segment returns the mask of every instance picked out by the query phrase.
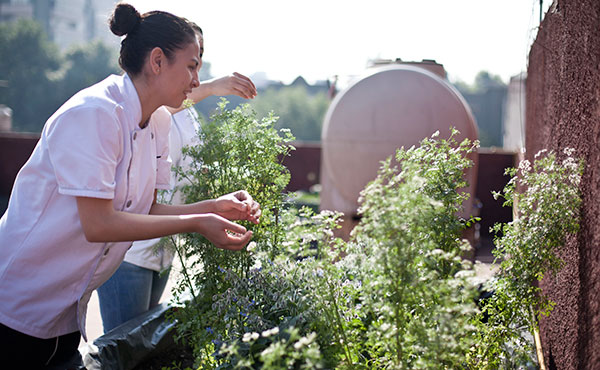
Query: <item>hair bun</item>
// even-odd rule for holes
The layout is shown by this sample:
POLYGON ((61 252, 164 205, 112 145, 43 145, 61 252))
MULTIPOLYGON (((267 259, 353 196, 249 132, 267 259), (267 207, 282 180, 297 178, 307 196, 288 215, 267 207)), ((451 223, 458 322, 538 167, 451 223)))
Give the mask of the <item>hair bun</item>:
POLYGON ((110 29, 114 34, 118 36, 122 36, 127 34, 131 32, 141 21, 141 16, 137 10, 131 5, 126 3, 117 4, 113 13, 109 20, 110 29))

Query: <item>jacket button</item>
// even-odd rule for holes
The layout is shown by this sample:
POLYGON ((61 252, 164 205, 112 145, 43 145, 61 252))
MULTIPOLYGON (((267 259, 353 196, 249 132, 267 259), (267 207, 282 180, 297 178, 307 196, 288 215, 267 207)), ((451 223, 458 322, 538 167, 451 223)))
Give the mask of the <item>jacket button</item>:
POLYGON ((151 139, 154 139, 154 133, 151 133, 151 139))
POLYGON ((126 204, 126 207, 129 208, 131 206, 132 202, 131 200, 128 200, 126 204))
POLYGON ((133 136, 133 140, 136 140, 137 134, 137 132, 135 132, 133 136))

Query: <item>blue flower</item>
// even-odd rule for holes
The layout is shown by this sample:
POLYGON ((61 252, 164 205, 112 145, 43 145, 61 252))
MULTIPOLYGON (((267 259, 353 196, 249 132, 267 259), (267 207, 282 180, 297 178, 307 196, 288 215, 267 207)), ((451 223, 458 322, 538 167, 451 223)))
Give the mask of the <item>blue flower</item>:
POLYGON ((225 272, 225 268, 224 270, 221 266, 218 266, 218 270, 223 273, 225 272))
POLYGON ((214 334, 214 333, 211 327, 206 327, 206 331, 210 334, 214 334))

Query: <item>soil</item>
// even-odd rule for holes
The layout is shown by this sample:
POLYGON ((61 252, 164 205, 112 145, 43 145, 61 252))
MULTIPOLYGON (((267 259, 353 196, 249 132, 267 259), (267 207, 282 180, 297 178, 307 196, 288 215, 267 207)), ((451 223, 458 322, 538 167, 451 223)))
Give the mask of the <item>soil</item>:
POLYGON ((168 350, 160 352, 154 356, 147 359, 134 368, 133 370, 161 370, 165 368, 173 367, 175 369, 193 369, 194 359, 191 347, 180 345, 175 345, 168 350))

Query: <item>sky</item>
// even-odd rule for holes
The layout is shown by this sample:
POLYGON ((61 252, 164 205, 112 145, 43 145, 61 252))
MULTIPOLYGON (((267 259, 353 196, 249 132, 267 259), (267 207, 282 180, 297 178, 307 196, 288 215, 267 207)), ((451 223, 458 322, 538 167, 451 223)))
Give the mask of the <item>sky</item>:
MULTIPOLYGON (((528 51, 539 27, 540 0, 371 0, 367 1, 341 0, 306 0, 300 1, 276 0, 127 0, 140 11, 164 10, 194 21, 203 29, 205 42, 204 60, 210 62, 212 75, 216 77, 236 72, 251 76, 263 71, 269 79, 290 83, 300 74, 310 83, 339 76, 340 82, 363 73, 371 61, 378 58, 417 61, 433 59, 444 66, 450 80, 471 83, 478 72, 484 70, 499 76, 507 83, 512 76, 526 70, 528 51)), ((542 11, 547 11, 552 1, 543 0, 542 11)))

